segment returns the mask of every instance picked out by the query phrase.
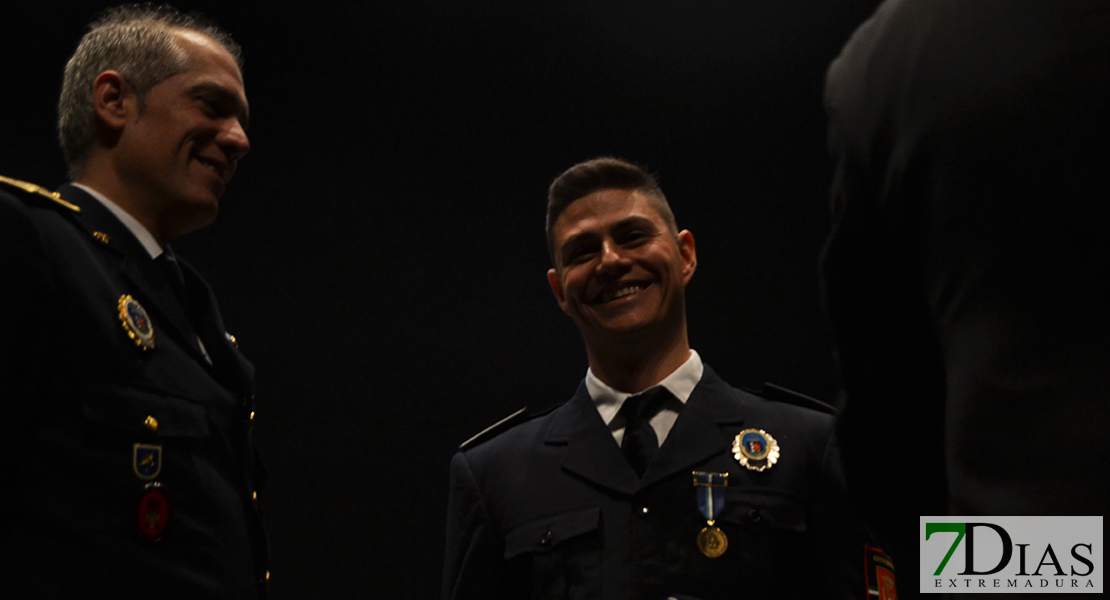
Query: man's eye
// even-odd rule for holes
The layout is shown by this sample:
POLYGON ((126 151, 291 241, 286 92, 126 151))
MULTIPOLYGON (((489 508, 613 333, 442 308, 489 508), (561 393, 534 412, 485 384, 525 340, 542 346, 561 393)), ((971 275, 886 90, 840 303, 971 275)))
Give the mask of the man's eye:
POLYGON ((567 254, 566 263, 569 264, 577 264, 589 260, 592 253, 589 249, 577 249, 567 254))

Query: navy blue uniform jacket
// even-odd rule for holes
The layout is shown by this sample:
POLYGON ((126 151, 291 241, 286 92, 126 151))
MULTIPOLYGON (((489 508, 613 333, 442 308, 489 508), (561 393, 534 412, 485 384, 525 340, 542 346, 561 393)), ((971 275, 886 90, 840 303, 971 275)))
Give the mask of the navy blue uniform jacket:
POLYGON ((78 597, 259 598, 266 572, 266 542, 254 499, 263 475, 249 432, 253 405, 253 369, 227 335, 210 289, 188 265, 182 265, 197 324, 193 335, 167 279, 132 234, 108 210, 77 187, 63 185, 61 196, 81 209, 78 213, 38 194, 0 192, 0 467, 0 593, 5 599, 78 597), (169 512, 157 542, 140 530, 140 503, 148 483, 137 474, 133 464, 135 444, 161 447, 160 473, 151 481, 161 485, 169 512), (153 326, 155 348, 144 351, 129 337, 119 316, 119 298, 129 294, 143 306, 153 326), (198 334, 213 362, 208 364, 195 341, 198 334))
POLYGON ((452 460, 444 590, 444 600, 551 599, 653 600, 674 595, 711 600, 733 598, 862 598, 864 541, 848 515, 831 414, 769 400, 730 387, 708 367, 642 479, 632 471, 582 383, 569 403, 476 445, 464 447, 452 460), (706 558, 694 543, 706 520, 698 511, 692 473, 696 470, 729 473, 725 507, 716 524, 727 534, 729 547, 722 557, 706 558), (746 469, 732 456, 733 437, 746 428, 762 429, 779 441, 781 455, 776 465, 760 473, 746 469))

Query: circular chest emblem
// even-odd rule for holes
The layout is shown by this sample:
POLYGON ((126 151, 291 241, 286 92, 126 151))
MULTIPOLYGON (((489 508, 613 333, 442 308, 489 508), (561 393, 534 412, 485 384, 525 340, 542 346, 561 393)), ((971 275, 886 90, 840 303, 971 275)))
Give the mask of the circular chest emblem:
POLYGON ((701 530, 696 541, 699 551, 708 558, 716 558, 722 556, 726 551, 728 547, 728 541, 727 537, 722 530, 715 526, 707 526, 701 530))
POLYGON ((121 296, 118 302, 119 317, 125 331, 131 340, 144 351, 153 349, 155 345, 153 328, 148 314, 138 301, 131 296, 126 294, 121 296))
POLYGON ((169 513, 169 507, 166 497, 158 484, 148 484, 140 500, 138 511, 138 520, 141 534, 146 539, 152 541, 159 541, 168 519, 169 513))
POLYGON ((778 461, 780 448, 776 440, 769 434, 763 430, 745 429, 738 434, 734 439, 732 447, 734 457, 741 465, 750 470, 762 471, 774 465, 778 461))

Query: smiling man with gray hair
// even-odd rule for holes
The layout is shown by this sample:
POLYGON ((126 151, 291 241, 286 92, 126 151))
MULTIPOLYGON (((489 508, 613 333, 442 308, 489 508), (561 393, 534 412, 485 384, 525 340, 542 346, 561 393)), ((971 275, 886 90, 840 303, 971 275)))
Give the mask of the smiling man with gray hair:
POLYGON ((239 47, 214 24, 171 8, 133 5, 110 9, 92 24, 67 65, 59 107, 59 135, 73 182, 56 191, 0 176, 0 344, 0 481, 0 598, 260 598, 268 585, 267 544, 257 504, 264 473, 253 444, 253 369, 225 329, 212 292, 197 272, 174 256, 167 243, 214 221, 226 185, 249 147, 246 129, 248 113, 239 47))

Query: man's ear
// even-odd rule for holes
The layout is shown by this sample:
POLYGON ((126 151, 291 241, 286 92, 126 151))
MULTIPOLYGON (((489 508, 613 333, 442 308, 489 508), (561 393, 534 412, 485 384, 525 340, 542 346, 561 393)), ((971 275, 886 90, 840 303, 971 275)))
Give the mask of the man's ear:
POLYGON ((565 309, 565 295, 557 274, 556 269, 553 268, 548 270, 547 275, 549 284, 556 299, 561 308, 565 309))
POLYGON ((676 238, 680 254, 683 264, 683 277, 684 285, 688 284, 692 277, 697 267, 696 247, 693 235, 689 230, 684 230, 679 232, 676 238))
POLYGON ((124 78, 118 72, 110 70, 102 73, 94 80, 92 92, 94 107, 100 121, 111 130, 118 130, 122 129, 131 114, 137 110, 137 97, 124 78))

